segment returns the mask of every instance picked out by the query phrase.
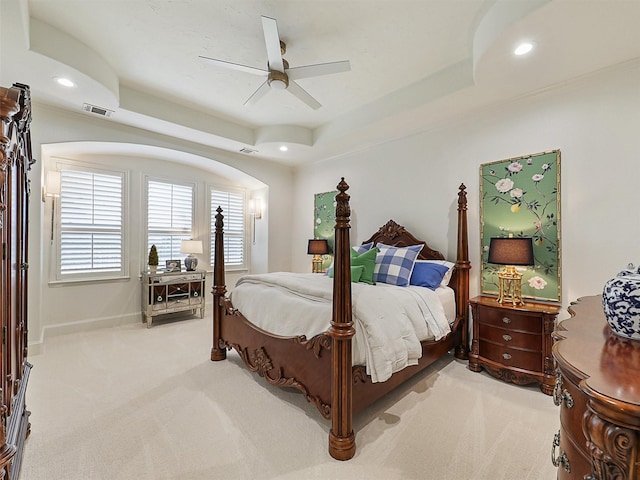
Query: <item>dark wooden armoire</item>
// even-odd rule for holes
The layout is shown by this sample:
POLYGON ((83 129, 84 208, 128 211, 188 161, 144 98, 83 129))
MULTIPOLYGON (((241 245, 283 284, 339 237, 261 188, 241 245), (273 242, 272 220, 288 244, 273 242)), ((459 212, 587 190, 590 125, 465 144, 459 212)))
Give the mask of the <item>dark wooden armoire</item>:
POLYGON ((28 212, 30 189, 28 174, 33 163, 30 138, 31 104, 29 86, 14 83, 12 88, 0 88, 0 223, 1 245, 0 292, 0 376, 0 480, 15 480, 19 477, 24 442, 30 431, 29 414, 26 408, 26 389, 31 366, 27 361, 27 327, 28 229, 29 225, 28 212))

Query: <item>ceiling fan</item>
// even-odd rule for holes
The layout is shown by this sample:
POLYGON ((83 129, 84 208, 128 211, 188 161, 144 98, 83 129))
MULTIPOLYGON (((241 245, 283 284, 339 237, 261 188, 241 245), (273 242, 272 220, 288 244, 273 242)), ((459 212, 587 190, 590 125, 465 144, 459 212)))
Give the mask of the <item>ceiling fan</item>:
POLYGON ((268 92, 270 88, 281 90, 286 90, 295 96, 314 110, 319 108, 321 104, 300 86, 295 80, 343 72, 350 70, 350 61, 342 61, 289 68, 289 64, 283 57, 286 51, 286 45, 279 37, 276 20, 262 15, 262 23, 267 52, 267 70, 229 62, 204 56, 199 56, 219 66, 265 77, 265 81, 246 101, 244 105, 249 106, 254 104, 268 92))

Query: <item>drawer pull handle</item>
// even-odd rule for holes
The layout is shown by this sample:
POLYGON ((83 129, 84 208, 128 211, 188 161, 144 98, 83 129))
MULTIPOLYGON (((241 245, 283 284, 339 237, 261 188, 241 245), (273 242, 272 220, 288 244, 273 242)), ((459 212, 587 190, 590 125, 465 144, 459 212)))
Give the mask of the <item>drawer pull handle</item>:
POLYGON ((162 296, 158 296, 157 299, 158 302, 160 302, 164 299, 163 298, 162 296))
POLYGON ((503 317, 502 322, 506 324, 510 324, 512 321, 511 319, 507 317, 503 317))
POLYGON ((506 334, 505 333, 502 337, 506 342, 507 340, 507 342, 512 340, 512 337, 510 335, 506 334))
POLYGON ((572 472, 569 460, 567 457, 565 452, 559 449, 560 456, 556 457, 556 447, 560 447, 560 430, 554 436, 553 445, 552 443, 551 459, 552 463, 556 468, 560 466, 568 473, 572 472))
POLYGON ((567 409, 571 409, 574 405, 574 401, 571 394, 567 390, 562 388, 562 377, 558 374, 553 392, 553 401, 556 406, 560 406, 563 401, 567 409))
POLYGON ((197 291, 193 293, 194 298, 195 297, 199 296, 199 294, 197 291))
POLYGON ((512 358, 512 356, 511 355, 507 353, 503 353, 503 356, 502 354, 503 359, 508 360, 512 358))

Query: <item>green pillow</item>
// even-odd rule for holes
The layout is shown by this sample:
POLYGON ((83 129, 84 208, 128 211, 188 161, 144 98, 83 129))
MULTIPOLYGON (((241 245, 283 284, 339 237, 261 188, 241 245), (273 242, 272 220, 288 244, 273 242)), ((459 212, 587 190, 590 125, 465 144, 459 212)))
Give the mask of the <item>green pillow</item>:
POLYGON ((360 266, 364 267, 362 274, 359 281, 365 283, 373 285, 375 283, 373 279, 378 248, 374 247, 369 250, 359 255, 354 248, 351 248, 351 266, 360 266))
MULTIPOLYGON (((351 266, 351 282, 355 283, 360 281, 364 270, 364 266, 351 266)), ((331 269, 330 273, 329 274, 330 278, 334 278, 334 269, 331 269)))

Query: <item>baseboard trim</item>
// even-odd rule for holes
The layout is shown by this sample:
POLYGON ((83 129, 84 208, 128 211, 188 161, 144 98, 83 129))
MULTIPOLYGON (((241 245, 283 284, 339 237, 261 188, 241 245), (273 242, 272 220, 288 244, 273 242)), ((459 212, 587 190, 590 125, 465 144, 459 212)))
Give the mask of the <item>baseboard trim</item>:
MULTIPOLYGON (((108 317, 89 319, 80 321, 63 323, 52 325, 47 325, 43 327, 41 336, 39 340, 28 344, 29 356, 36 355, 43 353, 45 344, 47 339, 70 334, 90 331, 127 325, 140 324, 141 328, 146 328, 146 324, 142 322, 142 312, 137 312, 121 315, 108 317)), ((211 312, 212 304, 207 303, 205 307, 205 319, 207 316, 207 312, 211 312)), ((168 315, 184 315, 184 312, 177 312, 173 314, 168 315)))

